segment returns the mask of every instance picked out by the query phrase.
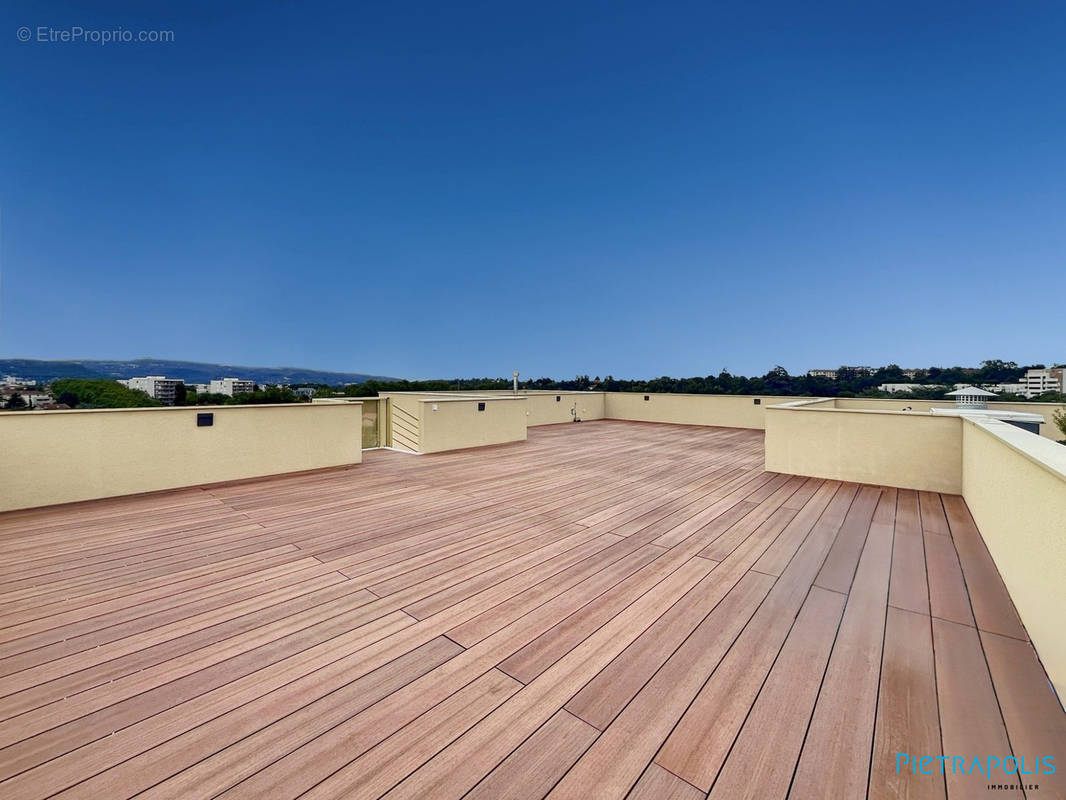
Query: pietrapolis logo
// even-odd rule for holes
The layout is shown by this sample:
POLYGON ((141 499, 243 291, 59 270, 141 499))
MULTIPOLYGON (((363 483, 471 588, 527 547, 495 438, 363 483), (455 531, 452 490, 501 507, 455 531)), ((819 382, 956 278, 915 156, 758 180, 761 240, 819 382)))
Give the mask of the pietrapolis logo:
POLYGON ((1001 770, 1004 774, 1022 776, 1051 775, 1055 773, 1054 757, 1050 756, 1027 757, 1021 756, 1008 756, 1002 757, 992 756, 968 758, 961 756, 922 756, 903 753, 896 753, 896 771, 898 775, 909 766, 912 774, 932 775, 936 774, 943 775, 948 773, 970 775, 976 773, 990 780, 994 769, 1001 770))

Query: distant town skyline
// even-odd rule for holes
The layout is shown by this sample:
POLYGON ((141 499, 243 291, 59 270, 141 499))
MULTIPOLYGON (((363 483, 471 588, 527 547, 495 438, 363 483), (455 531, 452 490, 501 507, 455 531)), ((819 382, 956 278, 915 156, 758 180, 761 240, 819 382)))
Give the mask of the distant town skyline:
MULTIPOLYGON (((389 376, 306 368, 298 365, 241 365, 225 363, 146 358, 142 359, 24 359, 0 358, 0 376, 47 375, 43 380, 49 380, 55 377, 108 377, 122 381, 134 377, 142 377, 148 373, 166 373, 165 377, 176 377, 189 383, 208 383, 219 379, 225 373, 234 373, 259 383, 279 385, 315 383, 337 385, 373 380, 385 381, 462 380, 485 378, 510 378, 505 371, 481 374, 414 376, 389 376)), ((904 378, 911 378, 930 369, 962 370, 977 370, 990 360, 982 359, 972 364, 932 364, 905 366, 895 362, 873 365, 841 365, 832 368, 818 367, 795 371, 786 369, 790 375, 835 379, 840 368, 862 375, 870 375, 899 366, 904 378)), ((621 380, 645 380, 663 377, 681 378, 718 375, 722 372, 642 375, 620 375, 588 369, 570 375, 518 373, 520 382, 548 379, 564 381, 582 375, 598 378, 612 377, 621 380)), ((1003 358, 1002 365, 1014 364, 1019 372, 1030 367, 1042 367, 1044 362, 1022 362, 1003 358)), ((766 371, 753 373, 731 372, 735 376, 756 378, 784 365, 775 365, 766 371)), ((1062 367, 1064 362, 1053 360, 1046 362, 1047 367, 1062 367)))
POLYGON ((0 12, 11 38, 0 51, 7 111, 0 153, 0 356, 110 358, 128 353, 238 364, 283 364, 411 377, 488 375, 565 376, 592 371, 619 376, 762 374, 778 363, 793 373, 845 363, 970 364, 996 355, 1045 364, 1063 338, 1061 315, 1039 305, 1061 285, 1066 238, 1065 105, 1057 100, 1066 77, 1066 6, 1055 4, 957 6, 950 4, 719 6, 695 3, 507 6, 226 3, 212 8, 168 1, 119 9, 60 0, 45 7, 10 3, 0 12), (101 44, 17 41, 11 32, 22 26, 173 31, 168 41, 101 44))

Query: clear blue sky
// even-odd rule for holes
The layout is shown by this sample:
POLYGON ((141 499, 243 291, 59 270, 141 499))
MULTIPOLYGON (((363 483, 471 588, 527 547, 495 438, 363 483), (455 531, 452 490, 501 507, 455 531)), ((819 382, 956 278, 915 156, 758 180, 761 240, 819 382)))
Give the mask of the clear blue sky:
POLYGON ((0 14, 0 208, 3 216, 0 357, 155 357, 351 370, 412 377, 506 375, 516 367, 526 376, 762 373, 779 363, 793 372, 845 363, 968 364, 994 357, 1030 362, 1066 359, 1063 295, 1066 260, 1066 8, 1061 2, 989 3, 426 3, 10 2, 0 14), (18 42, 18 27, 172 29, 168 44, 18 42))

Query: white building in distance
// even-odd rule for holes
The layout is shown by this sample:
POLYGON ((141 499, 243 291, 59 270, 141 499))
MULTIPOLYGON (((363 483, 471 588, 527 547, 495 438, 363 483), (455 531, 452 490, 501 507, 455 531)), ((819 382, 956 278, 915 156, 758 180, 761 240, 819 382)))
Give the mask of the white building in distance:
POLYGON ((1027 398, 1031 398, 1047 392, 1064 392, 1063 388, 1066 383, 1066 368, 1062 367, 1035 369, 1029 369, 1021 379, 1025 386, 1024 392, 1027 398))
POLYGON ((835 380, 838 376, 840 370, 849 370, 861 375, 873 375, 877 370, 870 366, 843 366, 839 369, 814 369, 806 371, 809 377, 823 377, 835 380))
POLYGON ((897 393, 910 392, 928 385, 913 383, 884 383, 877 388, 881 391, 891 393, 897 393))
POLYGON ((1027 386, 1025 383, 1002 383, 998 384, 982 384, 982 388, 997 394, 1006 394, 1025 395, 1027 386))
POLYGON ((232 396, 239 394, 251 393, 255 390, 255 385, 254 381, 246 380, 233 377, 226 377, 221 379, 211 380, 209 391, 212 393, 217 393, 232 396))
POLYGON ((156 400, 166 405, 174 405, 177 385, 183 385, 184 381, 180 379, 170 379, 163 376, 147 376, 143 377, 133 377, 127 380, 117 381, 131 389, 143 391, 156 400))

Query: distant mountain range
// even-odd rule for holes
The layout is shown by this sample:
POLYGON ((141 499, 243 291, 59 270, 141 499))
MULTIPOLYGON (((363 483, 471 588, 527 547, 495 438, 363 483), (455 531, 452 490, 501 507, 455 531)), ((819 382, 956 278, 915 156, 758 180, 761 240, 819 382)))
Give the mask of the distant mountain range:
POLYGON ((41 382, 48 382, 60 378, 102 378, 123 379, 137 376, 156 375, 182 379, 190 383, 207 383, 211 380, 226 377, 236 377, 252 380, 258 383, 282 384, 319 383, 332 385, 358 383, 370 380, 396 380, 396 378, 358 373, 322 371, 296 367, 256 367, 147 358, 132 360, 64 360, 0 359, 0 376, 11 375, 41 382))

